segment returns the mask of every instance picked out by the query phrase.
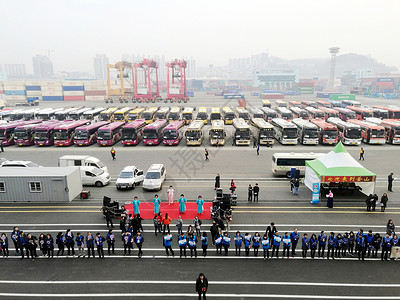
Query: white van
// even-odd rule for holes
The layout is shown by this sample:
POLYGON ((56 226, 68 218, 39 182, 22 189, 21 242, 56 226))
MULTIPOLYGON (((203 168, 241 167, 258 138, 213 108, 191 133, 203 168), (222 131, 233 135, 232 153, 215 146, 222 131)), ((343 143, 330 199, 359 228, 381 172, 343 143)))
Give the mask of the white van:
POLYGON ((152 164, 148 170, 144 179, 143 184, 143 189, 146 190, 160 190, 162 189, 162 185, 166 178, 166 169, 164 165, 162 164, 152 164))
POLYGON ((116 188, 119 189, 126 189, 130 188, 134 189, 136 185, 137 185, 144 180, 144 174, 143 170, 138 169, 136 166, 126 166, 120 173, 118 178, 116 182, 116 188))
POLYGON ((111 177, 109 173, 102 170, 96 167, 86 166, 82 167, 80 167, 81 173, 82 185, 93 185, 97 187, 101 187, 106 185, 110 183, 111 177))
POLYGON ((104 171, 104 172, 108 172, 108 170, 105 164, 98 159, 98 158, 86 155, 67 155, 60 157, 58 160, 58 166, 60 167, 75 166, 90 166, 98 168, 104 171))
POLYGON ((14 160, 7 161, 7 160, 2 163, 1 162, 1 167, 41 167, 41 166, 37 164, 32 162, 33 161, 12 161, 14 160))

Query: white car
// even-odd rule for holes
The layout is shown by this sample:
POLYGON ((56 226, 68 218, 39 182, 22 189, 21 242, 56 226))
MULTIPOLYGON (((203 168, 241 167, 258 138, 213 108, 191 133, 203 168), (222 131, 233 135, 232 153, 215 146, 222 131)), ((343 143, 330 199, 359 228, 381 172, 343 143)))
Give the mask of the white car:
POLYGON ((94 185, 97 187, 101 187, 106 185, 110 183, 111 177, 109 173, 102 170, 96 167, 84 166, 85 167, 80 167, 81 173, 82 185, 94 185))
POLYGON ((1 165, 1 167, 41 167, 41 166, 37 164, 32 162, 33 161, 15 161, 12 160, 8 161, 4 161, 1 165))
POLYGON ((128 189, 130 188, 134 189, 136 185, 137 185, 144 180, 144 172, 137 167, 135 166, 126 166, 120 173, 118 178, 116 182, 116 188, 119 189, 128 189))
POLYGON ((143 189, 146 190, 160 190, 162 189, 162 185, 166 178, 166 169, 164 165, 162 164, 152 164, 148 170, 144 179, 143 184, 143 189))

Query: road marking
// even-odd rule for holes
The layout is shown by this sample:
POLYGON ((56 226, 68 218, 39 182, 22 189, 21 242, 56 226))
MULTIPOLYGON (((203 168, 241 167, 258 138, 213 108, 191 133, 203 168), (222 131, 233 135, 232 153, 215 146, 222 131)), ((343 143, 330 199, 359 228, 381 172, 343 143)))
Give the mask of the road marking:
MULTIPOLYGON (((0 293, 0 296, 7 297, 36 297, 44 298, 42 297, 50 298, 73 298, 94 297, 98 298, 105 297, 150 297, 154 298, 163 297, 175 297, 173 298, 182 297, 198 297, 198 294, 188 293, 111 293, 91 294, 87 293, 69 294, 62 293, 56 294, 47 293, 49 294, 19 293, 0 293)), ((355 300, 362 299, 375 299, 379 300, 383 299, 385 300, 400 299, 400 296, 352 296, 342 295, 338 296, 320 295, 301 295, 279 294, 215 294, 207 293, 207 297, 218 298, 265 298, 279 298, 302 299, 338 299, 338 298, 355 300)))
MULTIPOLYGON (((209 281, 209 285, 267 285, 302 286, 315 286, 338 287, 361 287, 396 288, 400 287, 400 284, 394 284, 362 283, 355 283, 309 282, 287 282, 251 281, 216 281, 209 281)), ((77 281, 51 280, 47 281, 39 280, 0 280, 0 284, 47 284, 51 285, 56 284, 161 284, 191 284, 189 285, 195 284, 196 281, 170 280, 162 280, 161 282, 158 280, 81 280, 77 281)))
MULTIPOLYGON (((238 211, 234 210, 234 214, 239 213, 277 213, 281 214, 290 213, 303 213, 307 214, 307 213, 311 214, 313 213, 317 213, 344 214, 377 214, 379 213, 384 214, 380 212, 368 212, 364 210, 362 211, 317 211, 319 210, 311 211, 253 211, 238 211)), ((400 212, 390 212, 386 214, 400 214, 400 212)))

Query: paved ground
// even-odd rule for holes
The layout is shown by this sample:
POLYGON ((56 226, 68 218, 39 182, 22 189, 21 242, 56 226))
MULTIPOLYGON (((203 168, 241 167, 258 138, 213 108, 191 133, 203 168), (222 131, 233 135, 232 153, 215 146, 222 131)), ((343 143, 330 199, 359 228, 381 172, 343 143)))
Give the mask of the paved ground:
MULTIPOLYGON (((109 149, 93 146, 86 148, 71 147, 67 148, 28 148, 8 147, 1 157, 32 160, 44 166, 56 166, 58 157, 67 154, 88 154, 99 158, 108 166, 113 181, 109 186, 101 188, 88 187, 93 197, 87 200, 76 200, 68 204, 0 204, 0 232, 10 233, 13 226, 17 225, 26 232, 31 232, 37 235, 43 232, 55 235, 69 227, 75 232, 99 232, 105 235, 107 230, 103 216, 99 212, 104 194, 122 203, 130 200, 136 195, 144 201, 151 201, 154 192, 143 192, 140 186, 131 191, 116 191, 114 183, 120 171, 125 165, 136 164, 146 171, 150 164, 160 162, 166 165, 168 176, 161 197, 165 202, 167 186, 173 185, 177 193, 184 193, 190 201, 200 194, 208 201, 214 197, 214 178, 217 172, 221 173, 222 187, 228 188, 230 179, 235 179, 240 202, 234 210, 231 232, 264 232, 267 224, 274 220, 280 232, 290 232, 297 226, 301 233, 317 233, 321 230, 340 232, 356 231, 360 228, 385 233, 387 219, 392 218, 396 224, 400 224, 400 184, 395 181, 394 192, 389 194, 389 206, 386 213, 365 211, 363 194, 335 195, 335 209, 326 208, 324 198, 319 205, 310 205, 311 193, 302 185, 298 198, 289 192, 289 184, 285 178, 273 177, 271 171, 271 157, 274 152, 328 152, 332 147, 317 146, 313 147, 298 146, 292 147, 277 145, 273 149, 262 148, 258 157, 252 147, 232 147, 229 142, 222 148, 210 148, 210 162, 203 162, 204 147, 190 148, 182 146, 172 148, 160 146, 151 148, 142 146, 129 148, 116 145, 117 161, 111 161, 109 149), (247 203, 247 184, 259 182, 261 190, 260 203, 247 203), (179 153, 186 149, 190 150, 184 157, 179 153)), ((277 298, 380 299, 399 299, 400 289, 398 261, 382 262, 378 260, 368 260, 361 262, 350 257, 336 260, 308 259, 272 260, 264 261, 261 257, 255 258, 235 257, 232 248, 228 257, 218 256, 211 246, 207 258, 190 259, 166 258, 160 236, 154 237, 152 222, 145 220, 144 225, 144 257, 140 260, 135 249, 130 257, 122 258, 121 240, 117 241, 116 255, 101 259, 37 259, 33 261, 15 258, 1 259, 0 286, 0 296, 7 299, 24 298, 81 298, 85 297, 108 298, 124 297, 137 298, 157 298, 176 299, 184 297, 194 297, 194 281, 200 272, 204 272, 210 281, 209 298, 227 299, 236 298, 277 298)), ((399 169, 398 148, 392 145, 376 146, 364 145, 366 159, 362 164, 377 174, 376 192, 380 195, 386 191, 387 175, 393 171, 396 175, 399 169)), ((358 157, 359 147, 346 147, 352 156, 358 157)), ((212 97, 204 96, 204 102, 210 107, 212 97)), ((207 232, 211 222, 207 221, 202 225, 207 232)), ((175 240, 176 230, 173 222, 171 227, 175 240)), ((260 103, 260 99, 254 98, 249 102, 260 103)), ((192 222, 185 220, 185 227, 192 222)), ((222 101, 218 99, 218 105, 223 106, 222 101)), ((177 248, 174 240, 173 249, 177 248)))

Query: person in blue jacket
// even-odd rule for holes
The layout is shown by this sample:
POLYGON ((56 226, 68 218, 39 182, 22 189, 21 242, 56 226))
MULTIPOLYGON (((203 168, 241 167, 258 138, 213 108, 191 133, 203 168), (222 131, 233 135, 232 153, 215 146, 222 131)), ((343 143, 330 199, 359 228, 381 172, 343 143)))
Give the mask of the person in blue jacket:
POLYGON ((113 256, 114 254, 115 256, 115 237, 112 229, 111 228, 107 234, 106 240, 108 245, 108 255, 110 255, 112 251, 113 256))
POLYGON ((348 233, 346 232, 343 236, 342 254, 342 257, 346 257, 347 252, 349 248, 349 242, 348 233))
POLYGON ((0 245, 3 253, 3 257, 8 257, 9 255, 8 241, 8 237, 7 237, 6 233, 2 233, 0 239, 0 245))
POLYGON ((363 262, 365 257, 366 238, 361 234, 359 234, 356 240, 358 256, 359 261, 362 256, 362 258, 363 262))
POLYGON ((70 256, 71 252, 74 257, 75 257, 74 244, 74 236, 71 230, 72 229, 67 229, 66 233, 65 234, 65 244, 67 248, 67 255, 70 256))
POLYGON ((179 206, 179 214, 183 214, 186 210, 186 203, 187 201, 185 197, 184 198, 184 194, 181 194, 179 200, 178 198, 179 206))
POLYGON ((331 233, 328 239, 328 246, 327 259, 329 259, 330 253, 333 260, 334 258, 334 254, 336 246, 337 240, 334 232, 331 232, 331 233))
POLYGON ((382 240, 382 238, 379 233, 377 233, 374 235, 373 244, 374 247, 373 252, 373 257, 376 258, 377 258, 377 255, 379 250, 381 246, 382 240))
POLYGON ((101 236, 100 233, 97 233, 95 239, 95 243, 97 247, 97 251, 99 256, 99 258, 104 258, 104 252, 103 247, 104 241, 104 237, 101 236))
POLYGON ((353 231, 350 231, 349 236, 349 252, 350 256, 354 257, 354 253, 355 239, 356 239, 355 235, 353 231))
POLYGON ((263 253, 264 259, 265 261, 268 257, 269 260, 269 250, 270 246, 269 242, 269 238, 267 234, 264 234, 263 239, 262 237, 261 244, 263 249, 263 253))
POLYGON ((196 236, 192 233, 190 233, 188 239, 188 246, 190 250, 191 259, 193 256, 193 252, 195 256, 196 259, 197 257, 197 243, 198 241, 196 236))
POLYGON ((302 257, 305 258, 306 258, 307 252, 309 248, 310 242, 309 237, 308 239, 308 234, 306 233, 304 233, 302 240, 302 257))
POLYGON ((216 253, 218 254, 222 254, 222 247, 223 237, 220 231, 219 231, 216 236, 215 242, 216 246, 216 253))
POLYGON ((245 233, 244 241, 245 251, 246 256, 249 256, 251 245, 252 237, 249 233, 245 233))
POLYGON ((365 237, 366 239, 366 245, 367 257, 370 257, 371 251, 372 250, 373 252, 373 242, 374 236, 372 230, 369 230, 365 237))
POLYGON ((260 246, 261 238, 261 237, 258 232, 256 232, 253 237, 252 239, 253 241, 252 247, 253 245, 254 256, 258 257, 258 251, 260 246))
POLYGON ((199 195, 197 201, 196 199, 197 208, 197 212, 198 214, 202 214, 203 213, 203 209, 204 199, 203 201, 202 196, 199 195))
POLYGON ((311 258, 313 259, 315 258, 315 254, 318 246, 318 240, 315 234, 312 234, 311 238, 310 239, 310 246, 311 258))
POLYGON ((178 237, 178 244, 180 251, 180 258, 182 258, 182 253, 186 259, 186 252, 187 242, 187 238, 182 231, 181 233, 178 237))
POLYGON ((292 256, 293 258, 296 254, 295 252, 299 238, 300 237, 298 231, 297 227, 296 229, 295 227, 294 230, 291 234, 290 236, 292 247, 292 256))
POLYGON ((58 247, 57 258, 60 254, 63 255, 64 255, 65 242, 66 240, 64 234, 61 232, 60 231, 56 237, 56 243, 58 247))
POLYGON ((78 232, 75 240, 78 248, 78 258, 81 257, 85 257, 84 242, 84 237, 80 234, 82 233, 78 232))
POLYGON ((91 252, 92 254, 93 259, 95 257, 94 250, 94 237, 91 232, 88 232, 86 238, 86 242, 88 254, 88 258, 92 257, 90 256, 91 252))
POLYGON ((205 258, 207 254, 208 243, 208 239, 207 234, 204 230, 202 237, 201 236, 202 247, 202 251, 203 249, 202 253, 205 258))
POLYGON ((273 245, 272 256, 273 258, 276 251, 276 257, 278 260, 279 256, 279 249, 281 242, 282 239, 278 231, 274 233, 273 240, 273 245))
POLYGON ((47 234, 46 243, 45 241, 46 253, 47 251, 48 258, 53 258, 54 254, 54 241, 51 235, 52 234, 47 234))
POLYGON ((319 259, 320 257, 324 258, 324 254, 327 240, 327 237, 324 231, 321 231, 321 232, 318 237, 318 255, 319 259))
POLYGON ((230 242, 231 240, 229 235, 226 231, 223 236, 223 244, 225 255, 226 256, 228 256, 228 250, 230 246, 230 242))
POLYGON ((128 256, 129 255, 131 255, 132 241, 131 233, 128 231, 127 231, 122 234, 122 240, 124 248, 124 256, 126 256, 128 252, 128 256))
POLYGON ((161 201, 161 200, 158 196, 157 194, 156 194, 152 202, 153 202, 154 206, 154 214, 158 214, 160 211, 159 212, 161 201))
POLYGON ((134 239, 134 241, 138 249, 138 258, 142 258, 143 253, 142 248, 144 240, 144 237, 142 236, 141 231, 138 231, 135 236, 134 239))
POLYGON ((18 228, 16 227, 14 227, 12 232, 10 236, 12 241, 13 241, 16 253, 15 254, 15 255, 19 255, 20 253, 19 254, 18 240, 19 234, 20 232, 18 228))
POLYGON ((134 212, 135 216, 136 214, 140 214, 140 210, 139 207, 141 203, 138 199, 139 198, 135 196, 133 201, 132 202, 134 212))
POLYGON ((389 234, 386 234, 382 241, 382 248, 381 259, 383 262, 384 258, 386 260, 388 260, 388 255, 390 258, 391 244, 392 240, 389 234))
POLYGON ((241 248, 243 240, 243 238, 241 234, 240 235, 240 231, 237 231, 234 237, 235 246, 235 250, 236 256, 240 256, 241 248))
POLYGON ((399 246, 399 239, 397 235, 395 233, 392 238, 391 245, 393 247, 399 246))
POLYGON ((168 258, 169 256, 169 251, 174 257, 174 253, 173 250, 171 246, 172 238, 172 234, 168 233, 163 237, 163 247, 164 245, 166 252, 168 258))
POLYGON ((335 252, 335 256, 336 258, 340 258, 341 257, 341 253, 343 246, 343 238, 341 234, 339 233, 337 236, 337 240, 335 252))
POLYGON ((287 252, 287 259, 289 259, 289 252, 291 245, 292 239, 288 232, 286 232, 283 237, 282 241, 283 247, 283 251, 282 258, 286 257, 285 256, 285 252, 287 252))

